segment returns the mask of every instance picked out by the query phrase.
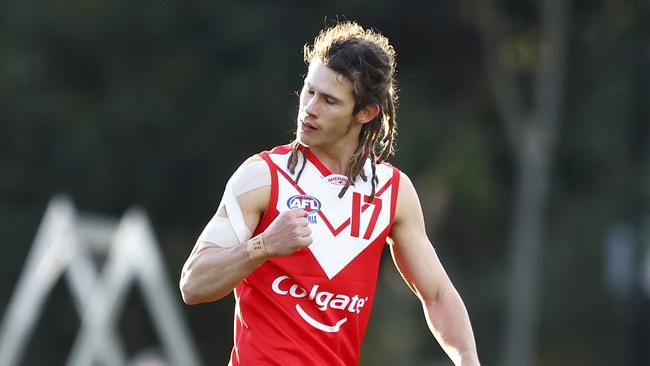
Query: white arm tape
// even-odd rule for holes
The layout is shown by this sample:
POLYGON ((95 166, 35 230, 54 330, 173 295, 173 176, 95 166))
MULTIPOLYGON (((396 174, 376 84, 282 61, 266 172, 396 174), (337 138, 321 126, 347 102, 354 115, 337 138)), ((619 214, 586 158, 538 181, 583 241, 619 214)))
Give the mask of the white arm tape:
POLYGON ((209 242, 224 248, 229 248, 238 245, 240 242, 232 227, 231 223, 228 217, 220 216, 216 213, 199 236, 198 242, 209 242))
POLYGON ((233 175, 228 182, 225 189, 221 205, 225 205, 227 217, 220 216, 216 213, 199 237, 199 241, 205 241, 213 243, 223 247, 231 247, 248 240, 252 237, 252 233, 246 224, 237 197, 245 193, 255 189, 270 185, 271 181, 270 173, 266 163, 262 160, 256 160, 241 166, 233 175))

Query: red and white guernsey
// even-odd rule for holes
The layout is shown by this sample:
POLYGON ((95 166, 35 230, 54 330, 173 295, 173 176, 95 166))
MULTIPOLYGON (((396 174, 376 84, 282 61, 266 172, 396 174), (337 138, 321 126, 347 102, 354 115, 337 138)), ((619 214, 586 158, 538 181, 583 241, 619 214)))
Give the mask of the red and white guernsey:
MULTIPOLYGON (((289 256, 271 258, 235 287, 234 347, 231 356, 232 366, 279 365, 283 366, 302 365, 357 365, 358 360, 374 297, 382 249, 393 222, 399 182, 399 170, 385 163, 376 165, 376 174, 379 180, 374 201, 370 202, 371 184, 359 178, 340 199, 338 195, 347 178, 343 175, 333 174, 308 150, 306 165, 298 183, 287 169, 287 163, 291 150, 289 146, 282 146, 260 154, 270 168, 272 185, 269 206, 253 235, 263 232, 280 212, 297 207, 308 209, 313 242, 310 246, 289 256)), ((370 162, 364 167, 367 177, 371 176, 370 162)), ((302 167, 302 153, 295 172, 302 167)))

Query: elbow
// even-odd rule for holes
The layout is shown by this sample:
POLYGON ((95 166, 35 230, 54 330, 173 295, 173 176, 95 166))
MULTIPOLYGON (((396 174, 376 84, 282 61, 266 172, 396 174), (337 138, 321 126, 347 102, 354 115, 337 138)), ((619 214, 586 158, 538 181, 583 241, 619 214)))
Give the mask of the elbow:
POLYGON ((187 280, 182 279, 179 286, 182 298, 185 304, 189 305, 193 305, 210 302, 216 301, 221 299, 226 296, 230 292, 218 292, 204 289, 193 283, 187 280))
POLYGON ((195 289, 185 286, 181 288, 181 292, 182 298, 185 304, 190 305, 194 305, 203 303, 211 301, 211 300, 205 298, 200 292, 195 289))
POLYGON ((428 308, 433 308, 437 306, 445 296, 444 290, 441 288, 434 289, 436 290, 419 293, 418 292, 418 296, 421 302, 428 308))
POLYGON ((179 286, 182 298, 185 304, 189 305, 193 305, 201 303, 199 293, 195 286, 186 278, 182 276, 179 286))
POLYGON ((193 305, 197 304, 195 297, 186 287, 182 286, 180 288, 181 296, 183 300, 184 303, 188 305, 193 305))
POLYGON ((196 296, 185 290, 181 290, 182 298, 185 304, 190 305, 195 305, 200 303, 200 302, 196 296))

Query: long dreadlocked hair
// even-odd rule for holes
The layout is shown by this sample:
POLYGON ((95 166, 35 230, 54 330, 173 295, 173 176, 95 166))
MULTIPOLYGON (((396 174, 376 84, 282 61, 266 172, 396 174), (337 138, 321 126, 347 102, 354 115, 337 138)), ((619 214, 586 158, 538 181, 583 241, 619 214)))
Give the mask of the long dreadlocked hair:
MULTIPOLYGON (((384 161, 394 153, 394 142, 396 135, 396 111, 397 96, 394 77, 395 69, 395 52, 386 37, 371 29, 365 29, 353 22, 342 22, 322 30, 315 39, 313 46, 305 45, 303 51, 305 64, 309 65, 314 59, 318 59, 326 66, 349 79, 352 84, 355 101, 354 114, 370 104, 378 104, 381 110, 375 119, 363 125, 356 148, 347 168, 347 181, 339 194, 340 199, 359 176, 366 182, 367 177, 363 169, 366 159, 370 158, 372 173, 371 181, 372 185, 371 200, 374 199, 378 179, 376 175, 376 165, 384 161)), ((292 150, 288 163, 288 170, 294 175, 299 153, 303 154, 303 163, 296 179, 297 183, 304 169, 306 160, 306 150, 296 138, 291 144, 292 150)))

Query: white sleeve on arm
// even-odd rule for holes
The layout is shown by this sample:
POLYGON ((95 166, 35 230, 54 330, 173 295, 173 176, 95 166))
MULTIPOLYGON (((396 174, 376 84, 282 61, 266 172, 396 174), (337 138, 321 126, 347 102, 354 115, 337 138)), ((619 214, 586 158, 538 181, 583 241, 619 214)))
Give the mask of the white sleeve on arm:
POLYGON ((204 241, 216 244, 222 247, 233 247, 251 238, 252 233, 245 223, 243 215, 237 199, 238 196, 255 189, 271 185, 271 179, 268 167, 264 160, 255 160, 250 163, 241 166, 233 175, 227 183, 220 206, 225 205, 227 217, 221 216, 216 212, 199 237, 198 241, 204 241))

